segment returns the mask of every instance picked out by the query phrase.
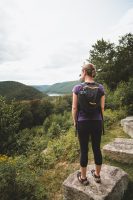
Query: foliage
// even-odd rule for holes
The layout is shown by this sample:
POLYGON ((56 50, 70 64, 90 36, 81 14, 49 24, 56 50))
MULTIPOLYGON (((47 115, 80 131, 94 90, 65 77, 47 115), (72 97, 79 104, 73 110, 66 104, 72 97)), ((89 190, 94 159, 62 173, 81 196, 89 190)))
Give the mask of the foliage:
POLYGON ((124 108, 125 106, 126 108, 128 116, 129 115, 133 115, 133 78, 131 78, 130 77, 129 82, 125 83, 127 84, 121 83, 119 84, 114 94, 115 98, 116 96, 116 102, 115 102, 116 104, 119 100, 120 102, 120 106, 124 108))
POLYGON ((106 41, 102 39, 103 40, 97 40, 96 44, 92 45, 92 50, 90 50, 90 54, 89 61, 95 64, 97 68, 98 73, 97 74, 97 80, 102 83, 104 82, 108 85, 110 89, 114 89, 116 88, 118 83, 122 81, 127 82, 128 82, 131 77, 133 77, 133 34, 129 33, 121 37, 117 46, 112 43, 106 41))
POLYGON ((21 154, 26 155, 37 154, 37 152, 41 152, 43 149, 47 147, 48 139, 46 135, 44 135, 42 128, 36 127, 37 128, 28 129, 24 129, 20 131, 19 132, 16 136, 16 146, 14 148, 15 154, 17 155, 21 154))
POLYGON ((53 106, 51 102, 50 103, 48 99, 42 99, 44 100, 39 101, 41 100, 34 100, 30 102, 32 115, 33 115, 33 122, 34 126, 39 125, 41 125, 46 117, 47 117, 51 114, 53 110, 53 106))
POLYGON ((131 77, 133 77, 133 34, 130 33, 123 36, 119 39, 119 45, 116 47, 117 57, 115 64, 114 70, 114 74, 116 74, 113 78, 114 81, 118 83, 122 81, 127 82, 128 82, 131 77))
POLYGON ((118 108, 116 104, 115 105, 113 101, 114 95, 113 97, 114 93, 114 92, 110 90, 111 89, 107 86, 108 85, 104 83, 103 86, 104 84, 105 96, 105 109, 109 109, 113 110, 118 108))
POLYGON ((28 152, 30 150, 32 142, 33 136, 31 133, 30 129, 23 129, 23 130, 19 132, 16 136, 16 142, 15 153, 18 154, 24 154, 25 156, 26 152, 28 152))
POLYGON ((19 129, 21 130, 25 128, 32 128, 34 124, 34 120, 33 115, 31 111, 31 107, 29 102, 24 102, 26 103, 20 103, 20 104, 22 108, 21 117, 19 129))
POLYGON ((49 99, 47 98, 45 98, 41 100, 33 100, 19 103, 22 108, 21 116, 20 127, 19 126, 20 130, 21 130, 25 128, 31 128, 35 126, 42 125, 44 120, 52 113, 53 113, 53 105, 49 99))
POLYGON ((117 86, 116 90, 115 91, 111 91, 107 85, 105 83, 104 86, 106 94, 105 108, 107 109, 116 110, 123 110, 127 111, 126 114, 129 115, 133 115, 133 105, 132 101, 133 97, 133 78, 130 78, 128 82, 120 82, 117 86))
POLYGON ((1 96, 5 96, 8 100, 11 100, 15 98, 17 100, 24 100, 41 99, 44 95, 45 97, 45 95, 36 89, 30 86, 25 85, 21 83, 13 81, 3 81, 5 82, 0 82, 0 94, 1 96))
POLYGON ((47 169, 53 167, 54 167, 55 163, 60 161, 65 160, 69 162, 73 162, 77 157, 79 154, 79 147, 77 138, 75 138, 75 135, 73 129, 70 129, 65 135, 61 135, 60 138, 57 139, 57 138, 54 139, 49 141, 47 147, 42 154, 44 161, 44 167, 47 169))
POLYGON ((64 112, 63 116, 62 114, 53 114, 51 115, 47 118, 46 119, 43 124, 44 130, 48 135, 49 137, 53 138, 60 135, 62 133, 67 131, 70 127, 72 122, 70 121, 72 121, 71 118, 71 114, 68 112, 64 112))
POLYGON ((69 111, 67 112, 71 111, 72 100, 72 96, 70 95, 63 95, 65 96, 60 96, 56 97, 54 101, 53 100, 54 109, 54 113, 59 114, 63 114, 65 110, 66 111, 69 111))
POLYGON ((21 119, 19 129, 21 130, 25 128, 31 128, 35 126, 42 125, 44 121, 50 119, 47 117, 53 113, 58 114, 62 114, 63 116, 64 111, 69 111, 71 110, 72 98, 70 95, 66 95, 62 97, 54 97, 45 98, 41 100, 37 100, 25 101, 19 103, 22 111, 21 114, 21 119))
POLYGON ((29 170, 29 168, 22 163, 24 162, 19 159, 13 160, 12 158, 8 158, 8 159, 0 161, 0 194, 1 200, 19 199, 26 200, 31 200, 29 199, 36 200, 40 200, 47 199, 47 197, 46 192, 44 187, 39 180, 39 179, 34 172, 34 171, 29 170))
POLYGON ((4 97, 0 97, 0 153, 6 153, 11 154, 13 150, 13 146, 15 142, 15 136, 17 133, 19 129, 20 119, 21 110, 19 105, 17 105, 13 100, 10 104, 6 102, 5 98, 4 97))
POLYGON ((95 64, 97 68, 97 79, 98 81, 103 83, 104 81, 107 85, 111 86, 109 84, 111 80, 111 78, 110 74, 112 71, 112 69, 111 69, 114 64, 116 53, 114 48, 114 44, 106 41, 103 39, 99 40, 97 40, 96 45, 95 43, 92 47, 92 50, 90 50, 90 54, 89 61, 95 64))
POLYGON ((125 117, 126 117, 126 111, 123 109, 119 110, 115 110, 113 111, 110 109, 106 109, 104 113, 104 123, 105 129, 109 129, 111 125, 112 125, 120 120, 125 117))
POLYGON ((49 137, 53 138, 58 136, 58 134, 59 136, 61 132, 61 128, 60 125, 55 122, 52 122, 52 123, 49 129, 48 128, 48 133, 49 137))

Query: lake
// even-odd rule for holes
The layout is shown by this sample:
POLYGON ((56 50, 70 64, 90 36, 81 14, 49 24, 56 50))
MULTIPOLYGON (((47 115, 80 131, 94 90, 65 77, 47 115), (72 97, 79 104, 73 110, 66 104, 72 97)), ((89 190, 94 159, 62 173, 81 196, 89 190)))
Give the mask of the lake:
POLYGON ((48 96, 63 96, 65 94, 53 93, 47 93, 48 96))

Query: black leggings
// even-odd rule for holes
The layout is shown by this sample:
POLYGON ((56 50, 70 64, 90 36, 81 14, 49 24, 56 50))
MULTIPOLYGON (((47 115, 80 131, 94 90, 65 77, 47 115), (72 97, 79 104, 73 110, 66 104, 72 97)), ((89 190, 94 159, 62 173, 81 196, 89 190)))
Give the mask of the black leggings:
POLYGON ((80 163, 81 167, 86 167, 88 163, 88 152, 89 136, 91 136, 92 149, 93 151, 95 163, 97 165, 101 165, 102 163, 102 156, 100 148, 101 139, 102 129, 102 121, 100 120, 85 120, 87 121, 82 121, 78 122, 78 136, 80 147, 80 163))

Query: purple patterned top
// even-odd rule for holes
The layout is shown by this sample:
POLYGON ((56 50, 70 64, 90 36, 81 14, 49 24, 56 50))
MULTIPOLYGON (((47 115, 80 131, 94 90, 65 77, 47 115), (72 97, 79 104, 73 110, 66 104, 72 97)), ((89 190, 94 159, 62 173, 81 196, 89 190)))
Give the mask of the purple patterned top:
MULTIPOLYGON (((97 110, 92 114, 94 115, 88 116, 87 117, 86 113, 84 113, 81 109, 78 113, 78 121, 91 120, 102 120, 101 112, 98 110, 97 110)), ((73 87, 72 92, 76 94, 77 96, 80 90, 81 91, 84 85, 85 84, 87 84, 85 82, 74 86, 74 89, 73 87)), ((101 84, 99 84, 99 89, 101 97, 102 96, 105 94, 103 85, 101 84)))

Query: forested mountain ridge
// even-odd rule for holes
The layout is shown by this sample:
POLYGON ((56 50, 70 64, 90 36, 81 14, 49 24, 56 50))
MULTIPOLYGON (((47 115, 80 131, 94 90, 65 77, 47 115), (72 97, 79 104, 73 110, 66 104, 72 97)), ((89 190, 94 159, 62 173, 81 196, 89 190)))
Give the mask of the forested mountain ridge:
POLYGON ((72 88, 75 87, 73 86, 79 83, 79 81, 67 81, 69 82, 56 83, 52 85, 43 85, 41 86, 37 85, 32 87, 34 87, 40 91, 44 92, 45 93, 57 93, 66 94, 70 94, 72 92, 72 88))
POLYGON ((1 96, 5 96, 6 98, 10 100, 16 98, 14 99, 21 100, 26 100, 39 99, 43 97, 43 96, 42 92, 38 91, 38 90, 31 86, 28 86, 19 82, 11 81, 3 81, 1 82, 0 83, 0 94, 1 96))
POLYGON ((46 91, 50 86, 51 88, 51 85, 33 85, 31 86, 42 92, 46 91))

